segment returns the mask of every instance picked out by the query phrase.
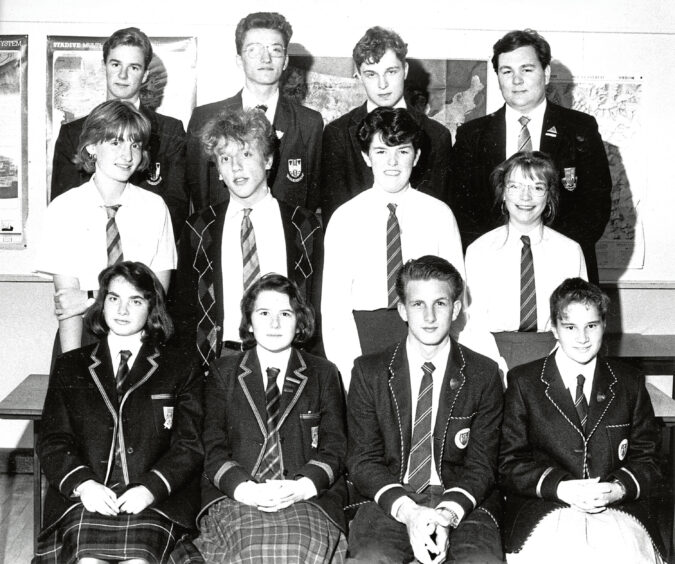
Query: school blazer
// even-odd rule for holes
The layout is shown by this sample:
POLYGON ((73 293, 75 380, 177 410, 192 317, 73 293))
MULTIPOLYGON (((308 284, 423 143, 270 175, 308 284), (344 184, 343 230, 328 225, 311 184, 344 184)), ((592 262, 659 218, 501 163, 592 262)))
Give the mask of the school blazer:
MULTIPOLYGON (((204 367, 220 355, 222 345, 223 317, 223 269, 228 267, 222 264, 222 236, 228 201, 215 206, 211 206, 195 214, 188 219, 178 246, 178 264, 175 287, 170 292, 170 307, 176 329, 178 346, 199 355, 204 367)), ((288 277, 296 283, 306 299, 314 305, 315 312, 319 312, 323 258, 323 232, 317 216, 308 210, 278 201, 286 247, 288 277)), ((312 341, 320 348, 320 337, 318 333, 320 318, 317 314, 317 334, 312 341)))
POLYGON ((597 362, 588 410, 587 437, 583 434, 571 395, 564 385, 555 361, 552 355, 515 368, 509 372, 502 432, 499 468, 500 485, 506 496, 504 534, 505 552, 518 552, 540 519, 552 511, 567 505, 558 499, 556 493, 559 483, 564 480, 600 477, 601 481, 621 481, 628 495, 615 508, 632 515, 646 526, 652 538, 660 548, 660 535, 649 518, 647 499, 661 478, 657 460, 657 442, 660 436, 643 377, 628 365, 599 356, 597 362))
MULTIPOLYGON (((450 353, 442 387, 433 435, 434 447, 434 462, 444 489, 443 501, 456 501, 468 514, 479 506, 489 511, 496 521, 499 509, 495 486, 496 482, 498 447, 503 402, 501 381, 496 363, 452 340, 450 353)), ((376 500, 386 513, 390 513, 393 502, 407 493, 403 486, 411 447, 412 429, 412 400, 405 340, 381 352, 356 358, 348 399, 348 421, 349 437, 347 463, 350 479, 364 497, 376 500)))
MULTIPOLYGON (((346 434, 344 397, 337 368, 327 360, 293 349, 290 358, 280 399, 279 430, 284 469, 283 473, 286 480, 307 476, 314 484, 319 495, 307 501, 319 507, 343 532, 347 530, 342 508, 345 504, 346 492, 343 476, 347 441, 346 434)), ((202 485, 202 516, 212 504, 225 497, 233 498, 234 491, 239 484, 249 480, 253 481, 262 461, 269 437, 266 425, 267 418, 264 381, 255 348, 237 355, 218 359, 212 364, 206 380, 205 395, 205 421, 203 439, 206 452, 202 485)))
MULTIPOLYGON (((140 111, 151 123, 150 139, 147 148, 149 156, 149 164, 145 170, 137 170, 128 181, 161 196, 169 209, 175 236, 178 236, 188 215, 189 201, 185 183, 185 131, 180 120, 160 114, 141 104, 140 111)), ((51 200, 70 189, 81 185, 88 181, 92 175, 76 167, 72 160, 76 154, 80 136, 86 117, 62 124, 54 149, 50 198, 51 200)))
MULTIPOLYGON (((299 206, 315 211, 319 202, 318 187, 323 119, 317 111, 297 104, 280 93, 273 124, 279 138, 279 151, 275 154, 272 168, 268 174, 268 183, 275 198, 293 206, 299 206)), ((214 163, 204 155, 199 138, 200 132, 206 123, 222 112, 242 110, 241 90, 233 97, 195 108, 188 125, 187 159, 188 185, 195 211, 229 200, 229 193, 223 186, 214 163)))
POLYGON ((115 455, 115 436, 119 441, 122 472, 126 483, 130 485, 145 485, 155 498, 151 508, 184 527, 192 528, 199 505, 198 477, 203 461, 203 449, 201 441, 202 413, 202 376, 200 370, 182 355, 167 348, 144 344, 128 375, 126 391, 118 402, 111 357, 106 339, 58 356, 50 380, 42 418, 42 430, 37 448, 42 466, 49 483, 45 504, 44 524, 48 532, 67 511, 79 505, 80 501, 72 496, 73 490, 84 481, 92 479, 105 484, 112 471, 115 455))
MULTIPOLYGON (((356 132, 361 122, 368 115, 366 102, 327 125, 324 130, 321 163, 321 207, 324 224, 328 222, 330 217, 339 206, 373 185, 373 176, 371 168, 364 161, 356 132)), ((445 126, 408 106, 409 111, 422 130, 421 151, 420 159, 412 172, 410 182, 413 187, 448 203, 448 186, 452 141, 451 134, 445 126)))
MULTIPOLYGON (((578 242, 583 249, 589 273, 597 279, 597 267, 595 244, 601 236, 610 217, 612 185, 606 153, 595 118, 585 113, 565 108, 548 101, 544 115, 539 149, 553 159, 560 180, 565 179, 565 168, 574 170, 575 183, 567 188, 560 184, 560 204, 556 219, 550 227, 578 242)), ((506 138, 505 105, 496 112, 468 122, 459 127, 452 153, 452 171, 450 177, 450 205, 457 218, 465 247, 478 237, 501 224, 503 219, 497 216, 494 207, 494 194, 489 177, 494 168, 506 159, 506 138)))

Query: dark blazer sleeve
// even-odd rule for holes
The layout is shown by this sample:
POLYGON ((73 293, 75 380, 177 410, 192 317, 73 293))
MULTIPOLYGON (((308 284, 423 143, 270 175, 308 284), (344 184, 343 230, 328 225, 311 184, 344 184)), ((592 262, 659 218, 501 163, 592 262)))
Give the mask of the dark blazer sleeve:
POLYGON ((306 127, 307 143, 307 152, 309 163, 309 173, 310 177, 307 186, 306 208, 315 212, 320 205, 321 162, 322 156, 322 146, 323 120, 320 114, 312 113, 308 115, 306 127))
POLYGON ((78 120, 66 124, 62 124, 54 148, 52 169, 50 201, 62 194, 71 188, 76 187, 84 183, 90 175, 81 172, 73 162, 77 149, 82 124, 82 120, 78 120))
POLYGON ((165 169, 162 173, 164 186, 161 194, 171 214, 175 238, 178 239, 189 212, 189 198, 186 185, 186 134, 181 121, 161 115, 159 132, 160 140, 160 146, 163 152, 162 159, 165 169))
POLYGON ((98 480, 98 476, 88 464, 87 457, 82 453, 70 420, 75 415, 67 409, 67 398, 75 386, 87 384, 78 382, 77 352, 57 357, 50 380, 42 416, 43 430, 37 448, 43 471, 50 484, 66 497, 71 497, 74 489, 83 482, 91 479, 98 480))
MULTIPOLYGON (((203 399, 202 395, 203 375, 197 364, 192 364, 187 374, 182 378, 176 391, 176 402, 174 407, 170 446, 146 473, 142 474, 135 482, 146 487, 154 495, 155 503, 159 503, 185 484, 201 469, 204 453, 201 438, 203 414, 203 399)), ((177 363, 178 369, 184 369, 185 363, 177 363)), ((171 370, 171 365, 165 368, 171 370)))
POLYGON ((348 151, 346 145, 350 140, 344 135, 347 130, 336 126, 332 123, 326 126, 323 132, 321 155, 320 205, 325 225, 329 218, 344 200, 343 194, 350 193, 349 180, 347 173, 347 165, 344 161, 348 151))
POLYGON ((189 196, 192 202, 194 211, 198 211, 210 204, 210 198, 208 180, 208 165, 206 157, 202 152, 201 144, 199 138, 199 133, 204 124, 209 119, 207 114, 201 106, 194 109, 188 124, 186 144, 186 183, 189 196))
POLYGON ((527 404, 518 375, 512 371, 507 375, 508 383, 505 396, 504 415, 501 438, 499 471, 501 484, 506 490, 524 496, 558 501, 557 488, 561 481, 574 478, 567 470, 544 459, 536 460, 528 436, 528 428, 534 423, 530 420, 527 404))
POLYGON ((169 291, 169 309, 174 325, 174 341, 181 349, 196 352, 196 331, 200 308, 198 302, 198 274, 194 267, 197 240, 191 217, 185 223, 177 246, 178 254, 177 268, 174 281, 169 291))
POLYGON ((431 195, 449 204, 449 183, 452 149, 452 137, 450 131, 444 126, 426 116, 422 116, 423 141, 422 141, 420 161, 418 162, 411 175, 411 184, 420 191, 431 195))

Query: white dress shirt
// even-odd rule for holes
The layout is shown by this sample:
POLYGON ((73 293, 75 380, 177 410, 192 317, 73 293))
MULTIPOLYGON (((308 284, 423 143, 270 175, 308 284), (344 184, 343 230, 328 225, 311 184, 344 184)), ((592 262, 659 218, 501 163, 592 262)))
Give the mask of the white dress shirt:
MULTIPOLYGON (((407 104, 403 95, 392 107, 397 108, 407 109, 407 104)), ((376 108, 380 107, 369 99, 366 102, 366 109, 368 113, 372 112, 376 108)))
POLYGON ((518 151, 518 139, 522 126, 518 120, 524 115, 530 119, 527 125, 531 137, 532 151, 539 151, 543 124, 543 120, 546 107, 546 99, 541 104, 527 114, 523 114, 507 105, 505 114, 506 126, 506 158, 508 158, 518 151))
POLYGON ((117 335, 111 331, 107 335, 107 340, 112 362, 113 370, 113 375, 115 375, 119 366, 121 357, 121 351, 126 350, 132 353, 127 361, 127 365, 130 371, 138 356, 138 354, 143 344, 141 340, 143 335, 142 331, 132 335, 124 336, 117 335))
MULTIPOLYGON (((99 272, 108 266, 106 228, 108 220, 105 204, 92 178, 87 183, 71 189, 54 199, 47 208, 41 239, 38 245, 38 255, 36 271, 43 274, 72 276, 78 279, 81 290, 97 290, 99 272)), ((119 200, 120 207, 114 217, 120 235, 124 259, 144 263, 156 273, 176 268, 176 250, 169 211, 161 197, 149 191, 128 183, 119 200)))
POLYGON ((270 124, 274 123, 275 114, 279 98, 279 92, 278 88, 266 101, 260 101, 244 86, 242 90, 242 105, 243 109, 248 110, 256 107, 260 105, 265 105, 267 109, 266 109, 265 114, 270 124))
POLYGON ((243 296, 243 261, 241 245, 241 225, 245 207, 252 209, 249 216, 254 230, 261 275, 272 272, 287 275, 286 247, 283 227, 278 202, 273 197, 268 188, 266 196, 252 206, 244 206, 231 198, 226 211, 223 230, 221 256, 223 287, 223 341, 240 341, 239 328, 241 317, 240 303, 243 296))
POLYGON ((583 388, 583 392, 588 404, 590 404, 591 393, 597 360, 597 357, 593 358, 588 364, 580 364, 568 357, 564 352, 561 347, 558 347, 555 356, 556 365, 563 381, 564 386, 569 390, 573 404, 576 400, 577 375, 583 375, 585 379, 583 388))
POLYGON ((346 389, 349 385, 354 359, 361 355, 361 347, 353 314, 354 310, 371 311, 388 307, 386 239, 386 230, 389 214, 388 203, 397 204, 396 215, 400 226, 402 257, 403 262, 426 255, 435 255, 448 259, 464 277, 464 264, 460 236, 455 218, 449 207, 441 201, 408 186, 395 195, 373 187, 357 195, 336 210, 327 227, 324 245, 324 265, 321 309, 324 344, 327 358, 336 364, 342 376, 346 389))
POLYGON ((258 358, 260 364, 263 382, 263 389, 266 389, 268 380, 267 373, 267 368, 275 368, 279 369, 279 374, 277 375, 276 382, 280 393, 282 394, 285 377, 292 348, 288 348, 282 351, 276 352, 272 352, 256 344, 256 351, 258 358))
MULTIPOLYGON (((468 325, 493 332, 518 331, 520 323, 520 285, 521 251, 523 244, 520 238, 522 234, 512 226, 501 226, 483 235, 468 247, 466 255, 466 271, 469 302, 468 315, 468 325)), ((583 253, 578 243, 547 227, 543 226, 524 234, 529 236, 534 265, 537 311, 537 331, 550 331, 549 300, 554 289, 567 278, 576 277, 587 279, 586 267, 583 253)))

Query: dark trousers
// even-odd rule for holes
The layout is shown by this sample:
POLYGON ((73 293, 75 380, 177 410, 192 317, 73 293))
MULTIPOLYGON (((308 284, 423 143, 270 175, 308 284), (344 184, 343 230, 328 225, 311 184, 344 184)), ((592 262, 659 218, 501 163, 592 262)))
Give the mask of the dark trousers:
MULTIPOLYGON (((415 561, 406 526, 393 518, 373 501, 360 507, 350 525, 349 536, 348 562, 355 563, 374 564, 407 563, 415 561)), ((478 508, 465 517, 459 525, 449 536, 449 546, 446 563, 477 564, 491 564, 504 562, 499 528, 491 515, 485 510, 478 508)), ((432 486, 420 494, 410 493, 410 497, 419 504, 429 507, 436 507, 441 500, 442 487, 432 486)))

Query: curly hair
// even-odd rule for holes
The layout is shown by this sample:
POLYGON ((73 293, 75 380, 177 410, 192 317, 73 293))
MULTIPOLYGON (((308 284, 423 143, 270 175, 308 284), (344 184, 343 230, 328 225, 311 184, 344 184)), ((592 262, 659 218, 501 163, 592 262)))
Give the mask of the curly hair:
POLYGON ((402 63, 405 63, 408 49, 407 45, 397 33, 393 31, 379 26, 375 26, 367 30, 364 35, 356 44, 353 50, 352 56, 358 72, 360 72, 360 68, 363 63, 373 64, 379 62, 382 57, 387 50, 391 49, 402 63))

